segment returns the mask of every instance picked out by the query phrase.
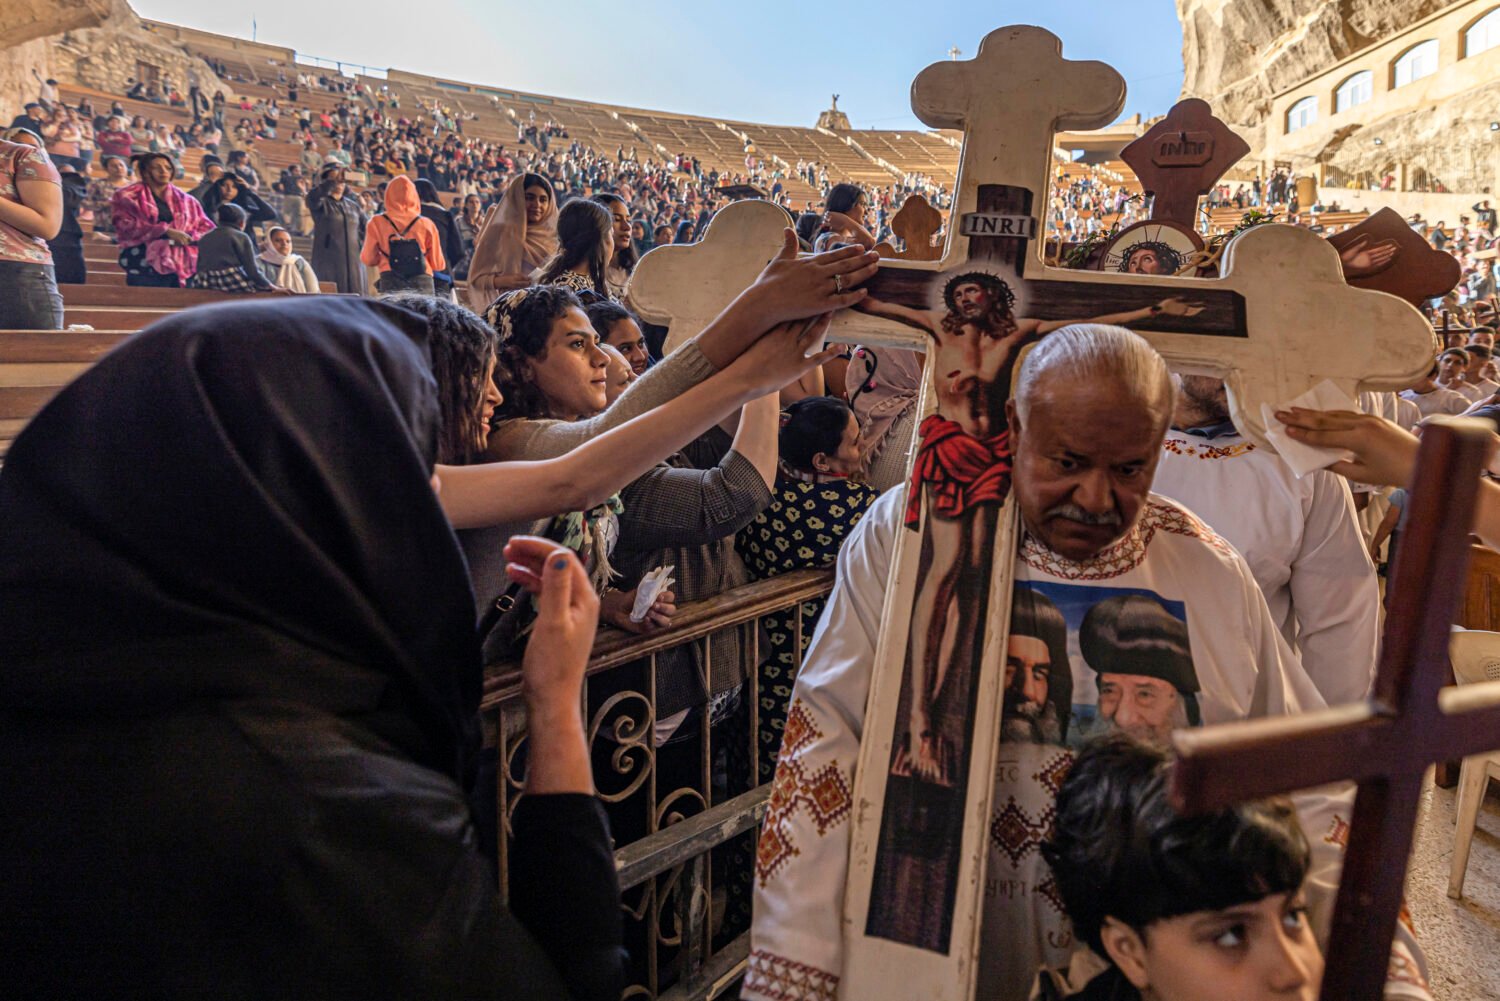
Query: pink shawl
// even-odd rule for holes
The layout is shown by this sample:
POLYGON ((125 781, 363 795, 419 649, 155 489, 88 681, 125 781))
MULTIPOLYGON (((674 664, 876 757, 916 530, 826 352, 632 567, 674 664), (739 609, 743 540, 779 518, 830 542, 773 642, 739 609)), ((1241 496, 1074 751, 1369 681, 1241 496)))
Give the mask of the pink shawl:
POLYGON ((214 228, 195 198, 173 185, 167 185, 166 199, 174 220, 171 224, 159 223, 155 200, 145 182, 136 182, 117 189, 112 198, 113 223, 118 243, 123 248, 145 244, 146 262, 159 274, 175 274, 184 285, 196 272, 198 250, 196 246, 178 246, 165 236, 169 229, 180 230, 196 241, 214 228))
POLYGON ((477 236, 469 271, 469 300, 471 308, 482 312, 500 292, 531 284, 530 275, 556 252, 558 244, 556 229, 558 211, 555 196, 551 201, 547 215, 537 225, 528 225, 525 212, 525 174, 520 174, 510 184, 500 202, 490 212, 477 236))

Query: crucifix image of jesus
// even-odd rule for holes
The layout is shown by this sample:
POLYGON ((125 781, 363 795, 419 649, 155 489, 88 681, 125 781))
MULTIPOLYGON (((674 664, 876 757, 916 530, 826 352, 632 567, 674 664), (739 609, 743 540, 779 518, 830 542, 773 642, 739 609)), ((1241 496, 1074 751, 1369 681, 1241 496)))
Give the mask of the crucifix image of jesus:
POLYGON ((1009 491, 1010 459, 1004 407, 1018 354, 1023 346, 1069 323, 1129 324, 1158 316, 1194 316, 1203 308, 1174 296, 1144 308, 1084 318, 1048 321, 1014 316, 1015 295, 1007 281, 985 270, 960 273, 944 283, 941 308, 923 310, 868 297, 854 308, 925 331, 933 340, 937 410, 919 426, 920 444, 909 490, 907 525, 918 527, 923 497, 930 514, 909 637, 908 659, 911 694, 907 733, 893 764, 892 773, 925 781, 950 786, 955 749, 946 745, 932 719, 952 666, 977 658, 987 597, 988 560, 995 542, 996 514, 1009 491))

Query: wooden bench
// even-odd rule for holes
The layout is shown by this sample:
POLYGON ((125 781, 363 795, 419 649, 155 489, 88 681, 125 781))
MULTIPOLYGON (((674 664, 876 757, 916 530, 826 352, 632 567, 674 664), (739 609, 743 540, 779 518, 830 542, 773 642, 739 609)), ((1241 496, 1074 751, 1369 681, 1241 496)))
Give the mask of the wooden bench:
MULTIPOLYGON (((182 310, 196 306, 245 299, 281 298, 281 293, 228 293, 211 290, 92 285, 61 285, 64 302, 64 326, 87 325, 99 330, 134 331, 182 310)), ((331 283, 319 283, 326 293, 331 283)))
POLYGON ((86 325, 97 330, 119 330, 133 332, 174 314, 176 309, 118 309, 94 307, 73 307, 64 305, 64 326, 86 325))
POLYGON ((1312 224, 1319 225, 1329 230, 1337 229, 1341 230, 1346 227, 1360 223, 1368 216, 1368 212, 1362 211, 1328 211, 1310 214, 1310 220, 1312 224))
POLYGON ((131 330, 99 330, 88 332, 58 331, 0 331, 0 458, 5 455, 11 443, 25 425, 55 394, 109 351, 131 335, 131 330))
POLYGON ((134 308, 171 312, 197 305, 247 298, 273 297, 274 293, 228 293, 209 289, 167 288, 128 286, 111 287, 83 285, 64 285, 59 287, 63 295, 65 308, 83 307, 134 308))
MULTIPOLYGON (((103 269, 92 265, 86 273, 86 285, 92 287, 127 288, 125 271, 117 269, 103 269)), ((338 290, 336 283, 329 281, 319 281, 320 292, 327 294, 337 294, 338 290)), ((58 287, 66 292, 66 287, 61 285, 58 287)))

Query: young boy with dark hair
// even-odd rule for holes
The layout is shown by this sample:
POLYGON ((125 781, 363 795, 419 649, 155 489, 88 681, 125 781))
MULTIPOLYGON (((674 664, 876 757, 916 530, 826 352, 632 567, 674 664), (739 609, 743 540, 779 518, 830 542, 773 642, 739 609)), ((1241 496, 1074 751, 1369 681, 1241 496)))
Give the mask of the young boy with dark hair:
POLYGON ((1190 818, 1179 815, 1167 800, 1168 754, 1122 734, 1113 734, 1085 747, 1057 794, 1055 834, 1043 848, 1076 936, 1111 965, 1075 994, 1063 995, 1051 974, 1044 975, 1043 999, 1065 997, 1078 1001, 1316 1001, 1325 963, 1308 916, 1302 888, 1310 865, 1310 850, 1290 800, 1270 799, 1190 818))

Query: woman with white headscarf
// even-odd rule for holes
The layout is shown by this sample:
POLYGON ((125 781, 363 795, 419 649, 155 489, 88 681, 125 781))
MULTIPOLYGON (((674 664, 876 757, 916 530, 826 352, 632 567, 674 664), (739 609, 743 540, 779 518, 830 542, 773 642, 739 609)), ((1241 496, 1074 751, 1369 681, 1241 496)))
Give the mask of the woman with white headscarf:
POLYGON ((266 247, 257 258, 262 272, 269 281, 292 292, 304 294, 318 293, 320 289, 319 282, 313 268, 307 260, 292 250, 292 238, 287 230, 279 226, 272 226, 268 232, 266 247))
POLYGON ((557 225, 558 211, 552 185, 543 175, 524 173, 511 182, 499 204, 491 211, 476 240, 470 264, 468 299, 471 308, 481 312, 502 292, 532 285, 531 274, 545 265, 558 249, 557 225))

